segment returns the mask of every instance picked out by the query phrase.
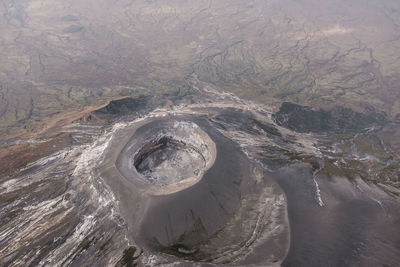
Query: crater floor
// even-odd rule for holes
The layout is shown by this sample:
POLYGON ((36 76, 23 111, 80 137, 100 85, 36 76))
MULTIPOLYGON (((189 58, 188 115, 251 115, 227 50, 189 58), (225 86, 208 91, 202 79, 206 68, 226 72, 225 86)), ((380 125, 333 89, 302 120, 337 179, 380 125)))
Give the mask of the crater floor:
POLYGON ((135 162, 134 164, 137 171, 148 179, 150 183, 163 185, 172 184, 189 178, 198 176, 200 172, 206 165, 204 156, 195 148, 182 142, 173 139, 169 137, 163 137, 157 140, 154 140, 144 146, 135 156, 135 162))

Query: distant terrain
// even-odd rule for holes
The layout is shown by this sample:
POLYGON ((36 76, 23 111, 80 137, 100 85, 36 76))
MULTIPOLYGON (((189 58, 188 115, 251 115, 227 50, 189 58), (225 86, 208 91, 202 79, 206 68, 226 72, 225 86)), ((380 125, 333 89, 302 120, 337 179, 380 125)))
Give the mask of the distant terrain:
POLYGON ((161 1, 122 1, 93 0, 77 1, 3 0, 0 9, 2 15, 0 19, 1 42, 0 51, 0 140, 5 141, 11 137, 26 135, 37 131, 52 120, 58 120, 70 111, 77 112, 117 97, 137 94, 144 87, 156 94, 183 94, 190 89, 190 79, 196 78, 243 97, 262 103, 286 101, 326 108, 338 105, 345 105, 362 111, 367 108, 385 112, 392 119, 400 114, 400 54, 400 9, 398 1, 315 1, 311 0, 293 1, 185 1, 181 0, 161 1))

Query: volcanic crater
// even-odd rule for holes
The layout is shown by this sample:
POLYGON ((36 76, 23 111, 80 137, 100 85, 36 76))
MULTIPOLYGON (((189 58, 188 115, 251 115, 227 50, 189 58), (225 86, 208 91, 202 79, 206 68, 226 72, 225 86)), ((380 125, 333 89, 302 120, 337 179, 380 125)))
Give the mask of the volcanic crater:
POLYGON ((208 135, 199 127, 194 122, 175 121, 160 123, 158 131, 151 134, 146 133, 137 135, 132 144, 127 147, 122 154, 127 155, 126 161, 122 164, 120 169, 123 175, 130 178, 135 182, 144 187, 148 193, 156 195, 163 195, 177 192, 191 186, 200 180, 205 172, 213 165, 216 155, 216 148, 214 143, 208 135))
MULTIPOLYGON (((126 224, 135 243, 146 253, 150 253, 165 258, 220 263, 236 259, 245 260, 250 253, 256 262, 268 260, 261 246, 268 249, 276 260, 283 259, 288 243, 288 225, 286 219, 286 206, 282 191, 272 179, 261 167, 250 160, 239 145, 227 137, 208 118, 194 114, 161 115, 138 120, 115 131, 104 156, 104 160, 96 170, 105 180, 118 199, 120 213, 126 224), (255 235, 271 241, 262 244, 254 243, 255 235), (276 242, 282 245, 276 247, 276 242)), ((225 112, 225 118, 238 116, 238 111, 225 112)), ((221 110, 215 109, 215 114, 219 114, 221 110)))

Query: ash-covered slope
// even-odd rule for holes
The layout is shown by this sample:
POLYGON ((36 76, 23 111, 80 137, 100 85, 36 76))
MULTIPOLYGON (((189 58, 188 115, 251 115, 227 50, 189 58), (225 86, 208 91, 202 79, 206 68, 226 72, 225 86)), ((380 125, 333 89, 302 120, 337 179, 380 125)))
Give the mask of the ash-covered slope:
MULTIPOLYGON (((1 239, 0 260, 2 265, 14 266, 23 265, 79 266, 98 265, 123 266, 135 264, 140 266, 173 264, 185 266, 203 263, 235 265, 334 266, 396 265, 399 261, 399 175, 398 139, 393 138, 400 130, 397 123, 375 121, 363 130, 340 131, 303 133, 275 120, 282 112, 274 113, 273 108, 243 100, 229 93, 220 93, 211 86, 197 81, 192 88, 191 105, 179 100, 170 108, 151 108, 155 103, 151 101, 144 108, 115 107, 116 103, 92 114, 103 114, 91 120, 83 119, 64 127, 56 138, 35 143, 32 149, 54 145, 63 137, 71 141, 54 147, 57 151, 2 177, 0 190, 1 218, 0 235, 1 239), (128 159, 121 165, 121 159, 128 159), (122 109, 122 113, 112 111, 122 109)), ((335 121, 327 123, 339 126, 335 121)))

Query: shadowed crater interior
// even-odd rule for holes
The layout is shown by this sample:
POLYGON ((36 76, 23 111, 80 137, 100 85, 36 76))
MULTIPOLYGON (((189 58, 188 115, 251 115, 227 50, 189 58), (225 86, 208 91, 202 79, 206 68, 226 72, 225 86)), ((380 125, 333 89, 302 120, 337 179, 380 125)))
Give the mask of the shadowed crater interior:
POLYGON ((216 148, 215 144, 208 135, 196 124, 192 122, 171 120, 160 122, 152 127, 144 126, 138 129, 131 140, 120 154, 117 166, 123 175, 145 190, 148 193, 154 195, 162 195, 174 193, 182 190, 195 184, 202 178, 204 174, 214 163, 216 155, 216 148))
POLYGON ((207 161, 202 152, 193 145, 184 142, 179 140, 175 140, 172 136, 162 136, 162 137, 147 143, 138 151, 134 158, 134 165, 137 171, 148 179, 149 182, 153 184, 165 185, 178 182, 188 178, 198 176, 202 170, 206 168, 207 161))

